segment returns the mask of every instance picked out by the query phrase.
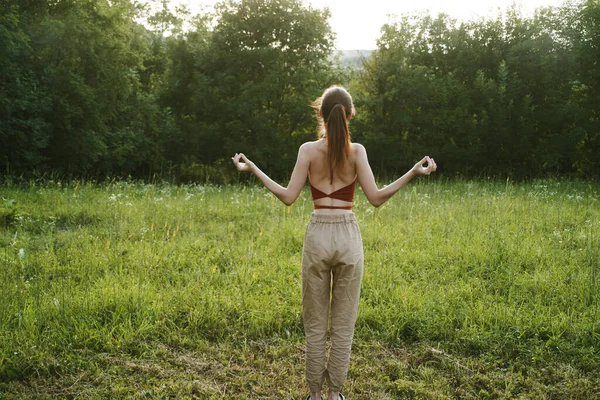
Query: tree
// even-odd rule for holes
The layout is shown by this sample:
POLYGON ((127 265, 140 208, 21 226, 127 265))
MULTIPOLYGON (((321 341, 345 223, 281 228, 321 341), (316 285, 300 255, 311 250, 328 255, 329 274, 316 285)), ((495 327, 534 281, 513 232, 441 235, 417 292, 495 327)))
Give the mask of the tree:
POLYGON ((21 28, 21 15, 17 6, 2 2, 0 6, 0 67, 0 133, 0 162, 17 171, 39 167, 43 162, 42 151, 47 145, 49 138, 49 126, 43 117, 48 107, 47 94, 40 88, 40 84, 32 70, 30 60, 35 57, 28 37, 21 28))
POLYGON ((328 12, 306 7, 296 0, 242 0, 219 3, 216 8, 216 24, 213 31, 209 33, 204 23, 188 34, 185 41, 178 41, 173 48, 173 63, 169 79, 173 85, 167 92, 164 99, 176 112, 183 133, 179 148, 202 163, 209 164, 219 159, 229 157, 235 152, 248 151, 267 172, 285 176, 295 162, 298 144, 313 137, 315 124, 309 108, 310 100, 315 98, 334 80, 330 58, 333 48, 333 34, 327 22, 328 12))
POLYGON ((444 171, 471 174, 482 170, 487 174, 502 175, 507 174, 518 177, 577 173, 597 176, 599 169, 596 154, 600 151, 599 84, 600 30, 600 7, 597 2, 589 1, 556 8, 538 9, 533 17, 525 18, 516 7, 509 8, 504 14, 492 19, 458 23, 446 16, 406 15, 383 27, 377 50, 367 62, 355 85, 359 116, 355 122, 356 132, 368 144, 379 163, 380 172, 409 167, 423 150, 434 155, 444 171))

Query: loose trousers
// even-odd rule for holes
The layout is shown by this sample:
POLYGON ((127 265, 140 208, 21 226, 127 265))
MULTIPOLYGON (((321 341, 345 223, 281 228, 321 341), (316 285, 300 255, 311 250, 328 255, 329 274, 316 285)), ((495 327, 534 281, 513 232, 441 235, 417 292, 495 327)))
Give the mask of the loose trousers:
POLYGON ((311 392, 320 392, 324 383, 327 379, 329 390, 338 391, 346 380, 354 330, 357 315, 364 261, 362 239, 358 225, 353 213, 331 215, 312 213, 305 236, 302 260, 302 298, 304 327, 306 340, 306 379, 311 392), (330 333, 331 347, 328 361, 326 365, 326 340, 330 313, 331 317, 330 333))

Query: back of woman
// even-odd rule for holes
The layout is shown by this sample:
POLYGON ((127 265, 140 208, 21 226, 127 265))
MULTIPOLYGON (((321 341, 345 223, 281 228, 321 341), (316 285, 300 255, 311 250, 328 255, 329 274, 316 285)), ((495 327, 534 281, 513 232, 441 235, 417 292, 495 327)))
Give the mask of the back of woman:
MULTIPOLYGON (((313 192, 317 189, 325 194, 329 194, 337 192, 346 188, 354 192, 353 187, 357 178, 357 170, 355 160, 353 153, 353 145, 351 145, 350 156, 338 170, 333 172, 333 180, 331 180, 331 172, 327 155, 327 144, 325 139, 321 139, 312 143, 310 151, 310 166, 308 172, 309 183, 313 192)), ((337 198, 324 197, 319 199, 314 199, 314 203, 316 207, 323 206, 339 206, 344 207, 351 206, 352 197, 345 198, 350 201, 341 200, 337 198)))
POLYGON ((317 114, 319 140, 313 142, 309 172, 309 176, 315 209, 322 210, 350 210, 354 192, 354 186, 357 174, 348 122, 355 112, 351 96, 343 87, 334 86, 329 88, 312 104, 317 114))
POLYGON ((361 234, 351 206, 357 181, 370 203, 377 207, 384 203, 413 178, 420 175, 427 175, 436 170, 435 160, 425 157, 403 176, 382 189, 378 189, 363 146, 351 141, 348 123, 355 112, 351 96, 343 87, 329 87, 313 104, 317 117, 319 137, 316 141, 304 143, 299 149, 297 162, 292 173, 288 187, 284 188, 272 180, 242 154, 235 154, 233 161, 239 171, 252 171, 284 204, 291 205, 298 198, 308 177, 314 206, 306 231, 302 257, 302 302, 303 320, 306 342, 306 380, 311 392, 306 399, 320 400, 324 381, 328 383, 328 400, 345 399, 340 390, 346 379, 355 324, 357 316, 364 260, 361 234), (329 359, 326 355, 326 343, 328 331, 331 342, 329 359))

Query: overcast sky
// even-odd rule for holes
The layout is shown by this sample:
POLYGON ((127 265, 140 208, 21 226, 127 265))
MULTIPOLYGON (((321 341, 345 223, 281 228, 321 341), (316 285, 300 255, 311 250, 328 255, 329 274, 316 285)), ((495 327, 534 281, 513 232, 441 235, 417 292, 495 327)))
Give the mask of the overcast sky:
MULTIPOLYGON (((368 49, 375 49, 381 26, 389 21, 389 15, 399 14, 416 11, 428 11, 433 14, 443 12, 458 19, 476 19, 497 14, 499 8, 503 10, 513 4, 515 0, 413 0, 409 1, 375 0, 303 0, 318 8, 328 7, 331 12, 330 24, 337 36, 336 45, 337 50, 368 49)), ((525 13, 532 13, 536 7, 551 5, 556 6, 561 4, 562 0, 520 0, 516 2, 525 13)), ((217 0, 173 0, 177 2, 187 4, 192 12, 199 12, 202 6, 212 7, 217 0)))

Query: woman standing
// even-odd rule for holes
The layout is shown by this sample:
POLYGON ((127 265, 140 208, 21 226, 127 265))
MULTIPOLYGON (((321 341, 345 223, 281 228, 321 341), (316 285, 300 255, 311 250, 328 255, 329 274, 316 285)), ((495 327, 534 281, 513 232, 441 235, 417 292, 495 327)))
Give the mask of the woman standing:
POLYGON ((288 206, 294 203, 301 192, 307 178, 310 184, 315 210, 312 214, 306 232, 302 258, 302 293, 303 319, 306 341, 306 378, 310 391, 307 400, 317 400, 322 398, 321 392, 324 381, 328 382, 328 400, 345 399, 340 390, 346 379, 355 324, 357 315, 364 259, 361 234, 352 210, 352 202, 357 179, 371 205, 378 207, 384 203, 413 178, 420 175, 428 175, 437 169, 434 159, 425 157, 403 176, 382 189, 378 189, 364 147, 357 143, 351 143, 348 122, 355 112, 350 94, 342 86, 329 87, 312 105, 318 112, 319 140, 302 144, 287 189, 272 180, 243 154, 236 154, 232 159, 238 171, 249 171, 255 174, 272 193, 288 206), (329 318, 331 318, 329 330, 331 345, 329 358, 326 363, 326 342, 329 318))

